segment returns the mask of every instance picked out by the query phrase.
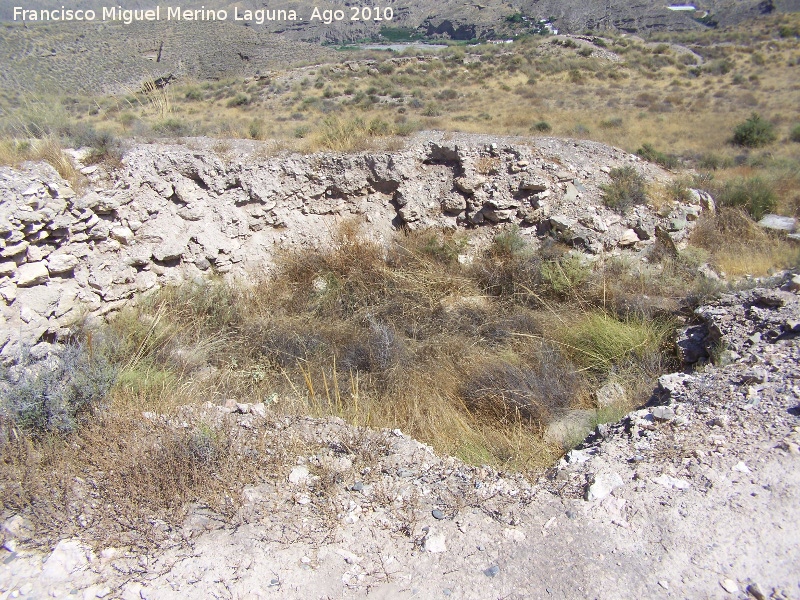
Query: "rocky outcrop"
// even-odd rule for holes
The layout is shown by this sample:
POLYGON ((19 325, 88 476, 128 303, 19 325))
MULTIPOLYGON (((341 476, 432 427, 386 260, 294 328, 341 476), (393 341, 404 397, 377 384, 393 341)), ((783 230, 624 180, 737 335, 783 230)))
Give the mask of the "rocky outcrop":
POLYGON ((18 353, 20 347, 65 336, 70 325, 85 315, 102 316, 138 295, 159 287, 213 274, 244 278, 266 272, 278 247, 326 244, 338 220, 355 217, 368 223, 369 234, 381 239, 400 226, 412 229, 432 227, 477 229, 515 223, 532 240, 550 236, 588 253, 648 249, 662 228, 671 244, 681 243, 708 199, 700 192, 662 217, 643 205, 619 215, 603 205, 601 186, 608 183, 610 168, 632 164, 649 179, 668 177, 665 172, 625 152, 592 142, 540 138, 536 142, 463 135, 445 139, 443 135, 427 133, 402 151, 349 155, 330 154, 263 156, 263 145, 239 141, 223 152, 214 151, 209 140, 195 140, 192 145, 140 144, 127 151, 120 169, 113 172, 94 166, 82 169, 89 180, 84 189, 75 190, 48 165, 27 163, 19 170, 0 168, 0 292, 3 324, 0 345, 6 363, 18 353))

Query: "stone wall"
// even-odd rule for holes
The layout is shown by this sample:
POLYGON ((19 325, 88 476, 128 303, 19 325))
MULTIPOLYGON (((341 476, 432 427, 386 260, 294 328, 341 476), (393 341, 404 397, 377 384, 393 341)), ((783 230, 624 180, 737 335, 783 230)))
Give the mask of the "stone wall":
POLYGON ((223 146, 212 140, 193 140, 188 144, 138 144, 126 151, 121 168, 111 171, 99 165, 77 165, 85 179, 76 191, 46 163, 25 163, 20 169, 0 168, 0 357, 9 363, 21 348, 65 336, 70 325, 86 315, 103 316, 139 295, 159 287, 214 274, 245 279, 267 273, 278 249, 301 245, 326 244, 339 221, 351 217, 366 222, 368 234, 383 240, 397 228, 465 228, 489 235, 491 227, 514 222, 533 241, 549 235, 589 253, 643 250, 654 243, 657 225, 679 244, 704 206, 714 206, 707 194, 695 193, 692 202, 660 215, 641 205, 620 216, 603 205, 601 188, 612 168, 632 163, 648 179, 667 179, 669 174, 624 152, 597 143, 544 138, 531 141, 427 133, 401 151, 354 154, 268 155, 263 144, 235 140, 223 146))

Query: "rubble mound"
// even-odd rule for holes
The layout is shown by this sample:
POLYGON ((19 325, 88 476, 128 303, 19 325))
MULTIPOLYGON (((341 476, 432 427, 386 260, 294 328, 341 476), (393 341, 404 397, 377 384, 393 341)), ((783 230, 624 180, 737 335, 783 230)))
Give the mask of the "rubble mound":
MULTIPOLYGON (((352 217, 367 222, 370 235, 383 239, 399 227, 469 229, 479 232, 514 223, 532 240, 554 238, 587 253, 614 252, 624 249, 643 252, 658 239, 672 246, 684 241, 702 210, 713 210, 713 199, 700 190, 662 215, 644 203, 613 211, 602 199, 614 168, 631 167, 646 181, 667 181, 670 174, 625 152, 595 142, 542 138, 533 140, 429 133, 418 136, 404 150, 344 155, 327 153, 269 155, 266 144, 239 140, 214 147, 209 139, 190 140, 187 145, 156 143, 135 145, 127 151, 118 170, 98 165, 77 165, 87 182, 77 191, 45 163, 25 163, 21 169, 0 168, 0 314, 5 324, 0 331, 0 354, 7 363, 23 348, 65 337, 71 324, 84 315, 100 317, 157 288, 214 274, 245 279, 267 272, 277 250, 295 245, 314 246, 328 243, 339 221, 352 217)), ((46 345, 34 352, 46 354, 46 345)))

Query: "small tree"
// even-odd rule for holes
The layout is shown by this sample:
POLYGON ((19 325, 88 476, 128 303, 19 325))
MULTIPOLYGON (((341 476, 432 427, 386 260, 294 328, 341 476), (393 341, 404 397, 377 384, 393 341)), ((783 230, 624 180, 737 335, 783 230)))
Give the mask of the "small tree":
POLYGON ((776 140, 777 136, 772 123, 761 118, 757 113, 753 113, 745 122, 739 124, 734 131, 733 141, 738 145, 751 148, 761 147, 769 144, 776 140))

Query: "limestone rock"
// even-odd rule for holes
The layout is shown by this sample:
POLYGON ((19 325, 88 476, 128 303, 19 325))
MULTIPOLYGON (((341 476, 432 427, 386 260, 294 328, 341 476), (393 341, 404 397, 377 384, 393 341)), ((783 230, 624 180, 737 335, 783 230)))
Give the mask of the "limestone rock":
POLYGON ((75 269, 75 268, 79 263, 79 258, 71 254, 64 254, 60 253, 58 254, 51 254, 47 261, 47 266, 50 273, 57 274, 67 273, 75 269))
POLYGON ((595 475, 593 482, 586 488, 585 499, 589 501, 601 500, 611 494, 613 490, 625 484, 622 478, 617 472, 612 472, 595 475))
POLYGON ((595 392, 596 401, 598 406, 602 408, 617 405, 622 405, 627 399, 627 393, 624 387, 618 382, 611 381, 606 383, 595 392))
POLYGON ((174 239, 172 240, 168 240, 153 249, 152 256, 157 260, 161 262, 176 260, 181 258, 186 249, 186 244, 180 240, 174 239))
POLYGON ((132 231, 127 227, 116 227, 112 228, 110 234, 112 238, 118 241, 122 244, 126 245, 130 244, 133 239, 134 235, 132 231))
POLYGON ((16 270, 17 266, 16 262, 10 261, 6 261, 4 262, 0 262, 0 277, 7 276, 12 276, 16 270))
POLYGON ((623 247, 631 246, 635 244, 640 241, 640 240, 636 232, 632 229, 626 229, 623 233, 619 240, 618 244, 623 247))
POLYGON ((794 233, 797 228, 797 221, 795 218, 771 214, 766 214, 758 223, 758 225, 764 228, 787 233, 794 233))
POLYGON ((49 272, 44 262, 36 262, 34 263, 27 263, 20 266, 17 272, 17 286, 24 287, 35 286, 46 282, 49 278, 49 272))

